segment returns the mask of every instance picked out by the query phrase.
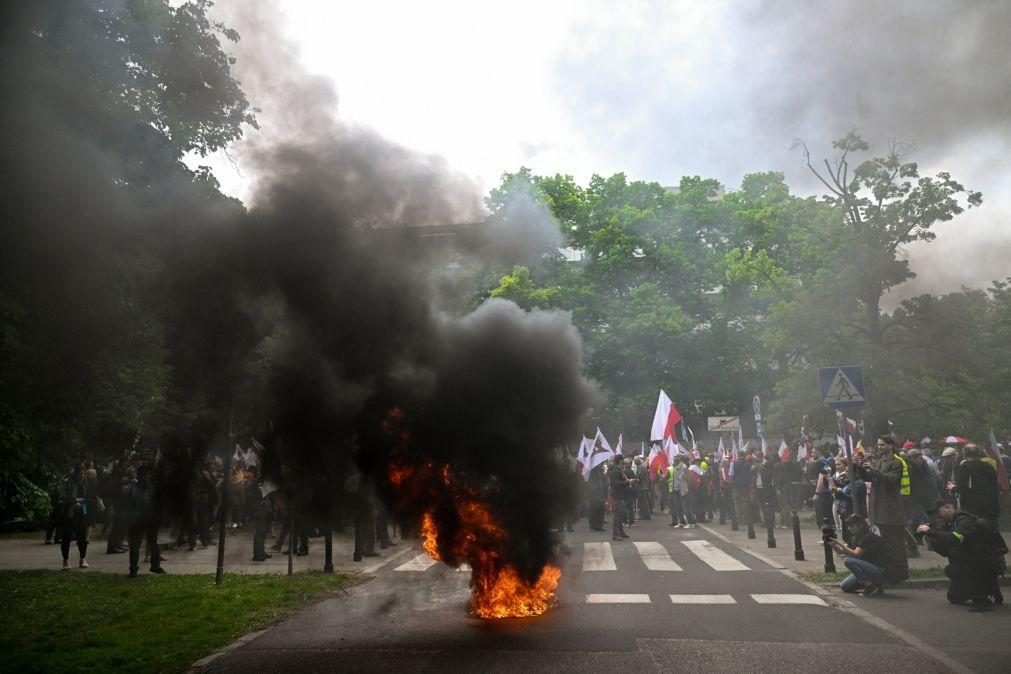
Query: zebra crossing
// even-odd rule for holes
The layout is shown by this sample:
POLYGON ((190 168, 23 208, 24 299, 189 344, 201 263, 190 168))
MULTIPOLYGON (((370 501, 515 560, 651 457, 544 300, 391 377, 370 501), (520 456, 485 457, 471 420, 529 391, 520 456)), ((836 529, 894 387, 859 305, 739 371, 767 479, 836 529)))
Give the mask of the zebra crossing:
MULTIPOLYGON (((702 539, 685 539, 664 544, 657 541, 630 541, 631 545, 622 543, 614 546, 608 541, 592 541, 582 543, 582 571, 592 579, 609 572, 632 571, 634 565, 643 565, 648 572, 685 572, 685 566, 703 565, 714 572, 733 573, 752 571, 750 567, 710 541, 702 539)), ((643 593, 587 593, 584 602, 590 605, 633 605, 654 604, 654 597, 665 603, 687 606, 737 606, 744 602, 762 605, 788 605, 829 606, 820 596, 810 594, 770 593, 752 593, 736 596, 729 594, 682 594, 654 595, 643 593)), ((395 573, 424 573, 438 563, 423 552, 394 568, 395 573)), ((465 564, 455 571, 459 573, 469 572, 469 567, 465 564)))
MULTIPOLYGON (((700 539, 679 541, 680 548, 685 550, 714 571, 731 572, 751 570, 748 566, 708 541, 700 539)), ((664 545, 655 541, 633 541, 632 545, 638 557, 649 571, 668 572, 682 572, 683 568, 673 557, 664 545)), ((583 572, 600 572, 617 571, 618 567, 611 543, 607 541, 583 542, 582 568, 583 572)), ((398 572, 423 572, 438 563, 426 554, 422 553, 393 569, 398 572)), ((465 571, 470 570, 464 565, 458 570, 465 571)))

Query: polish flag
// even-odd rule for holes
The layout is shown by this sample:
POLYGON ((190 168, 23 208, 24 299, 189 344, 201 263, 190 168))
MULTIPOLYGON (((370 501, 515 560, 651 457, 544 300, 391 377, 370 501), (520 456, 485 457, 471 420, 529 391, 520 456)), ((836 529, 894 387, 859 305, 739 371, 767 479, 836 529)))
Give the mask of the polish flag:
POLYGON ((650 440, 664 440, 675 436, 676 427, 682 418, 679 412, 665 392, 661 389, 652 425, 650 440))
POLYGON ((663 450, 659 444, 654 444, 651 448, 647 461, 649 466, 651 475, 655 478, 664 473, 669 465, 667 453, 663 450))
POLYGON ((784 461, 788 459, 790 452, 789 447, 784 438, 779 448, 778 453, 780 460, 784 461))
POLYGON ((800 461, 806 460, 810 455, 810 447, 808 442, 803 442, 798 445, 798 453, 797 460, 800 461))

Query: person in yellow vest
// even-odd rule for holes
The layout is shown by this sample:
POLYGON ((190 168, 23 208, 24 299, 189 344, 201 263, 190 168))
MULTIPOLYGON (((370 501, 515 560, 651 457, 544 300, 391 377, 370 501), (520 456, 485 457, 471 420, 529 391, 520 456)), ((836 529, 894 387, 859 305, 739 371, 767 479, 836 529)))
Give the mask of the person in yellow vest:
POLYGON ((906 542, 906 505, 903 499, 908 499, 910 494, 910 480, 908 466, 902 458, 897 455, 894 438, 884 434, 877 439, 875 457, 873 462, 865 456, 857 455, 856 468, 861 478, 871 482, 870 519, 878 528, 882 538, 894 554, 889 567, 885 569, 885 576, 890 583, 897 583, 907 579, 909 575, 906 542))

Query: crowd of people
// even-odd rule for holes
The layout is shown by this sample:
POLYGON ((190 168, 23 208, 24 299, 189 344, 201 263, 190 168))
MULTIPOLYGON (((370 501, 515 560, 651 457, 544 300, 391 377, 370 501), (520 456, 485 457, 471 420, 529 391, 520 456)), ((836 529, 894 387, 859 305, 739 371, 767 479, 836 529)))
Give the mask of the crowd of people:
POLYGON ((1011 458, 996 450, 992 458, 974 443, 944 445, 936 459, 929 441, 899 443, 891 434, 878 437, 872 448, 864 449, 861 442, 850 452, 836 444, 825 444, 798 462, 788 450, 781 455, 747 445, 741 451, 709 453, 701 446, 675 455, 669 466, 650 467, 645 456, 627 457, 619 454, 590 470, 585 481, 587 514, 590 530, 603 532, 609 509, 612 541, 628 539, 627 525, 668 512, 672 528, 695 528, 699 522, 740 522, 749 526, 790 527, 796 511, 809 507, 823 527, 825 543, 841 555, 850 575, 842 582, 842 590, 874 596, 909 577, 908 560, 927 548, 949 559, 945 573, 951 580, 947 599, 956 604, 971 602, 973 611, 986 611, 1003 602, 998 580, 1003 573, 1006 547, 998 529, 1002 490, 1007 490, 1006 475, 1011 472, 1011 458))
MULTIPOLYGON (((168 530, 172 547, 192 551, 212 545, 211 527, 224 523, 225 529, 252 531, 252 562, 264 562, 272 556, 265 541, 274 538, 270 551, 303 556, 309 553, 310 538, 323 535, 326 517, 320 517, 298 491, 292 496, 262 475, 262 447, 256 442, 248 451, 238 447, 227 467, 221 457, 209 454, 197 461, 182 461, 154 450, 128 451, 107 465, 97 465, 91 460, 76 462, 68 476, 52 485, 50 496, 52 508, 44 543, 60 545, 64 570, 71 570, 70 549, 76 543, 79 568, 88 568, 87 554, 93 527, 100 527, 106 539, 106 554, 128 554, 130 576, 137 576, 141 562, 148 563, 151 573, 165 573, 158 533, 168 530)), ((353 525, 355 533, 354 560, 377 556, 376 547, 385 548, 394 545, 389 519, 367 480, 358 477, 344 487, 350 490, 351 514, 336 509, 330 525, 339 530, 353 525)))

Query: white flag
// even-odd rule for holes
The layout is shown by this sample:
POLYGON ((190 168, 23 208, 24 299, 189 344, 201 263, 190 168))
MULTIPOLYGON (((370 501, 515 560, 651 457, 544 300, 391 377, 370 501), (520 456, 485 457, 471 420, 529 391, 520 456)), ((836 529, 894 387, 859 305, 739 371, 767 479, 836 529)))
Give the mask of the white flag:
POLYGON ((619 437, 614 451, 615 456, 621 456, 623 452, 623 442, 622 435, 623 434, 619 433, 619 437))
POLYGON ((583 475, 585 480, 589 480, 589 475, 592 470, 614 456, 614 452, 598 427, 589 455, 583 465, 583 475))

